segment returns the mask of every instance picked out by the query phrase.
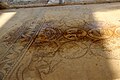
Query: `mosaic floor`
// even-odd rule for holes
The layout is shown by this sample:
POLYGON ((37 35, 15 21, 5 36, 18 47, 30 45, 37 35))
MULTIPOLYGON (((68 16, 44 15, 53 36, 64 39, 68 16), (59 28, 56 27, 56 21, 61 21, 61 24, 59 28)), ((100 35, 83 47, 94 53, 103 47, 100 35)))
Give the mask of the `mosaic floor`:
POLYGON ((0 80, 120 80, 120 42, 120 21, 119 23, 120 17, 120 9, 118 8, 120 3, 108 4, 78 6, 45 7, 39 8, 16 9, 6 10, 2 10, 0 14, 0 19, 6 18, 1 16, 6 15, 8 19, 8 14, 16 13, 5 24, 0 27, 0 80))

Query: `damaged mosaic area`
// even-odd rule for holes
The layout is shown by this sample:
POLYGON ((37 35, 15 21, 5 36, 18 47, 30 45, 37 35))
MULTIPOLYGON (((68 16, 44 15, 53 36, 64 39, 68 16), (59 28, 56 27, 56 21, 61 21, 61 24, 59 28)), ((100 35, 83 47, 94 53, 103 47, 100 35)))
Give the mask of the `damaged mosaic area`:
MULTIPOLYGON (((75 24, 71 22, 71 24, 64 23, 65 18, 62 20, 57 21, 51 20, 47 21, 43 20, 39 21, 35 20, 29 20, 23 23, 20 27, 15 29, 8 33, 0 39, 0 80, 52 80, 52 78, 48 76, 54 75, 59 73, 55 72, 57 71, 59 72, 62 71, 60 67, 64 68, 63 65, 64 65, 72 63, 77 66, 82 60, 80 59, 87 59, 91 58, 91 56, 94 58, 100 58, 94 60, 101 61, 98 59, 112 59, 119 60, 120 58, 120 53, 116 53, 120 51, 120 43, 118 42, 120 39, 120 28, 118 27, 110 27, 106 28, 102 27, 100 28, 91 23, 94 23, 92 22, 88 23, 83 20, 83 25, 79 24, 79 20, 76 20, 76 26, 73 27, 72 24, 75 24), (60 68, 60 71, 58 69, 60 68)), ((69 79, 67 76, 66 78, 62 79, 64 78, 59 79, 55 78, 55 80, 67 80, 69 79)), ((76 68, 79 69, 78 67, 72 66, 72 68, 76 68)), ((68 71, 67 71, 69 74, 69 66, 67 67, 68 71)), ((107 76, 108 79, 111 80, 109 77, 111 76, 107 76)), ((64 75, 62 74, 64 71, 59 74, 64 75)), ((102 65, 96 65, 99 66, 104 66, 102 65)), ((72 80, 74 79, 72 78, 70 79, 72 80)), ((82 73, 77 73, 80 74, 82 73)))

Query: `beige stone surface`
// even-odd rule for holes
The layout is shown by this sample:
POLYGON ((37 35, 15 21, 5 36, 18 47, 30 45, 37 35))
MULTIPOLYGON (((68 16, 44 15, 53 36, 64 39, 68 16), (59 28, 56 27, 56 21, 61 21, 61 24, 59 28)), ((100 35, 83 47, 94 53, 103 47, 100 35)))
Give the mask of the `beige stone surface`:
POLYGON ((13 9, 1 10, 0 13, 0 80, 120 80, 120 23, 120 3, 111 3, 107 4, 82 5, 63 6, 49 7, 27 8, 13 9))

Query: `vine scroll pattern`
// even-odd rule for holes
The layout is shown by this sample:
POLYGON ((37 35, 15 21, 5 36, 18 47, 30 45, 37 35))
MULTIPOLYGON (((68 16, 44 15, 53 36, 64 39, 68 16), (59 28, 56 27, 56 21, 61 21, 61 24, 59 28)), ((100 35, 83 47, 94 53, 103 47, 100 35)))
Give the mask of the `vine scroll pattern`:
POLYGON ((26 21, 23 25, 4 36, 0 41, 0 80, 7 80, 5 79, 12 80, 44 80, 43 76, 48 75, 56 70, 58 66, 62 63, 62 61, 70 59, 69 60, 82 58, 89 54, 90 55, 92 55, 105 58, 106 59, 119 59, 120 55, 120 54, 116 54, 115 55, 116 51, 120 51, 120 49, 119 42, 117 42, 120 38, 120 28, 116 27, 110 27, 106 28, 102 27, 103 28, 96 27, 92 28, 89 26, 94 26, 94 25, 84 22, 84 25, 78 26, 72 26, 74 27, 68 26, 71 24, 63 24, 67 27, 66 28, 59 25, 60 26, 54 26, 55 21, 46 21, 42 22, 34 20, 28 20, 30 21, 26 21))

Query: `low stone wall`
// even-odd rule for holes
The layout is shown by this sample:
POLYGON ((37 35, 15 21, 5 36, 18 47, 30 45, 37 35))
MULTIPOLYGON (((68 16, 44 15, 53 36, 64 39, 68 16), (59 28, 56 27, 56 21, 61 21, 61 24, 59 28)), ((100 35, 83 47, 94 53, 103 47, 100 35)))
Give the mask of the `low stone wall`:
POLYGON ((111 2, 119 2, 120 0, 2 0, 0 1, 6 2, 12 7, 29 7, 40 6, 44 6, 48 5, 46 6, 53 5, 66 4, 87 4, 94 3, 94 4, 98 3, 111 2))
POLYGON ((95 3, 100 2, 111 2, 116 1, 120 1, 120 0, 65 0, 65 2, 87 2, 85 3, 93 2, 97 2, 95 3))
POLYGON ((54 4, 55 3, 94 3, 107 2, 111 2, 120 1, 120 0, 50 0, 48 1, 54 4))
POLYGON ((0 2, 0 9, 4 9, 9 8, 8 4, 5 2, 0 2))

